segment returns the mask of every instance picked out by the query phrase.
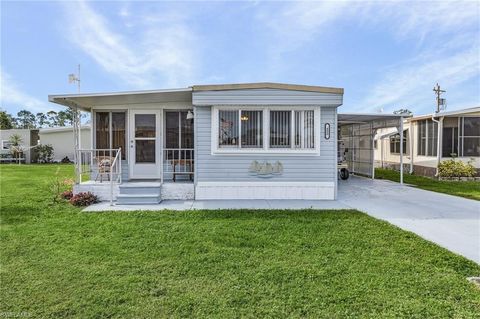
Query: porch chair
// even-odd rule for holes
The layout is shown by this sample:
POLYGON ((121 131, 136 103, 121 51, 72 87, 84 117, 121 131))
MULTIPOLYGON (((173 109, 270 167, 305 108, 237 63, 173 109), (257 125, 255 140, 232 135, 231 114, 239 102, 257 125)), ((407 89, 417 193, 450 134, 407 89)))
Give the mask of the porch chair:
POLYGON ((174 159, 170 161, 173 168, 173 181, 176 182, 176 176, 179 175, 188 175, 191 182, 193 180, 194 170, 194 160, 192 159, 174 159), (189 171, 178 172, 176 171, 176 167, 177 165, 187 167, 189 168, 189 171))
POLYGON ((97 174, 95 177, 95 181, 97 181, 99 177, 100 178, 100 182, 103 182, 103 177, 106 176, 108 182, 109 180, 110 182, 110 176, 111 166, 113 161, 113 157, 107 156, 97 156, 99 157, 95 157, 95 158, 97 165, 97 174))

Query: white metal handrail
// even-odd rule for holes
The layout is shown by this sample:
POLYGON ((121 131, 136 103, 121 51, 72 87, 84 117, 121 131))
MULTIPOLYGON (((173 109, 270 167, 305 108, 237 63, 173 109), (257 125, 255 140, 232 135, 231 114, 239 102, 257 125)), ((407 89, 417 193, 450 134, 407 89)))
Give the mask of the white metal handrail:
POLYGON ((193 179, 194 171, 194 148, 184 148, 178 149, 169 148, 163 149, 164 171, 163 169, 164 174, 171 174, 174 182, 178 175, 182 176, 187 176, 191 179, 193 179))
POLYGON ((118 183, 121 183, 121 149, 118 149, 118 151, 111 165, 110 174, 110 205, 113 206, 113 198, 114 178, 113 174, 114 170, 118 171, 120 173, 117 175, 117 179, 118 183))
POLYGON ((103 183, 104 181, 121 183, 121 149, 79 149, 76 154, 76 183, 81 183, 85 181, 90 181, 96 183, 103 183))

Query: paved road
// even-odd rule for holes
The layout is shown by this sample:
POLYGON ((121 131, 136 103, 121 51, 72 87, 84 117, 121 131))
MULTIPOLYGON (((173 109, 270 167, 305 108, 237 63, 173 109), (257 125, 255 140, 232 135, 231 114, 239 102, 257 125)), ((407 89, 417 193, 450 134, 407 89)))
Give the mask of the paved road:
POLYGON ((339 181, 339 188, 338 201, 348 206, 363 211, 372 216, 389 222, 403 229, 414 232, 424 238, 480 264, 480 202, 476 201, 401 185, 394 182, 355 177, 345 181, 339 181))

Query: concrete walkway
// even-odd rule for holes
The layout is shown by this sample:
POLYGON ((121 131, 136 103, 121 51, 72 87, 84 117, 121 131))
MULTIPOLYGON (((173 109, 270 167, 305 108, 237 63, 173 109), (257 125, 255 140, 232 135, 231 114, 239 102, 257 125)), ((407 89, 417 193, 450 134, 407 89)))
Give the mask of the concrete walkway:
POLYGON ((376 218, 384 220, 405 230, 411 231, 439 245, 476 262, 480 264, 480 202, 423 190, 388 181, 374 180, 357 177, 353 177, 346 181, 339 181, 338 201, 269 200, 193 201, 163 201, 157 205, 138 205, 110 206, 108 202, 104 202, 90 206, 85 211, 100 211, 163 210, 221 209, 358 209, 376 218))
POLYGON ((428 240, 476 262, 480 264, 480 202, 459 197, 419 189, 392 182, 355 177, 339 183, 339 193, 338 200, 342 203, 366 213, 373 217, 387 221, 405 230, 411 231, 428 240))

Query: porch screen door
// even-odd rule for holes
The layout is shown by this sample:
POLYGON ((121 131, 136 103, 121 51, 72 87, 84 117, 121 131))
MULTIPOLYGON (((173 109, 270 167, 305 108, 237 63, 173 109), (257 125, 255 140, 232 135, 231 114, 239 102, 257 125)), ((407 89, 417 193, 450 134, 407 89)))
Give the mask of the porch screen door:
POLYGON ((156 111, 136 110, 132 110, 130 124, 131 122, 130 135, 130 171, 130 178, 143 179, 159 179, 161 175, 161 160, 160 156, 161 152, 160 147, 160 112, 156 111))

